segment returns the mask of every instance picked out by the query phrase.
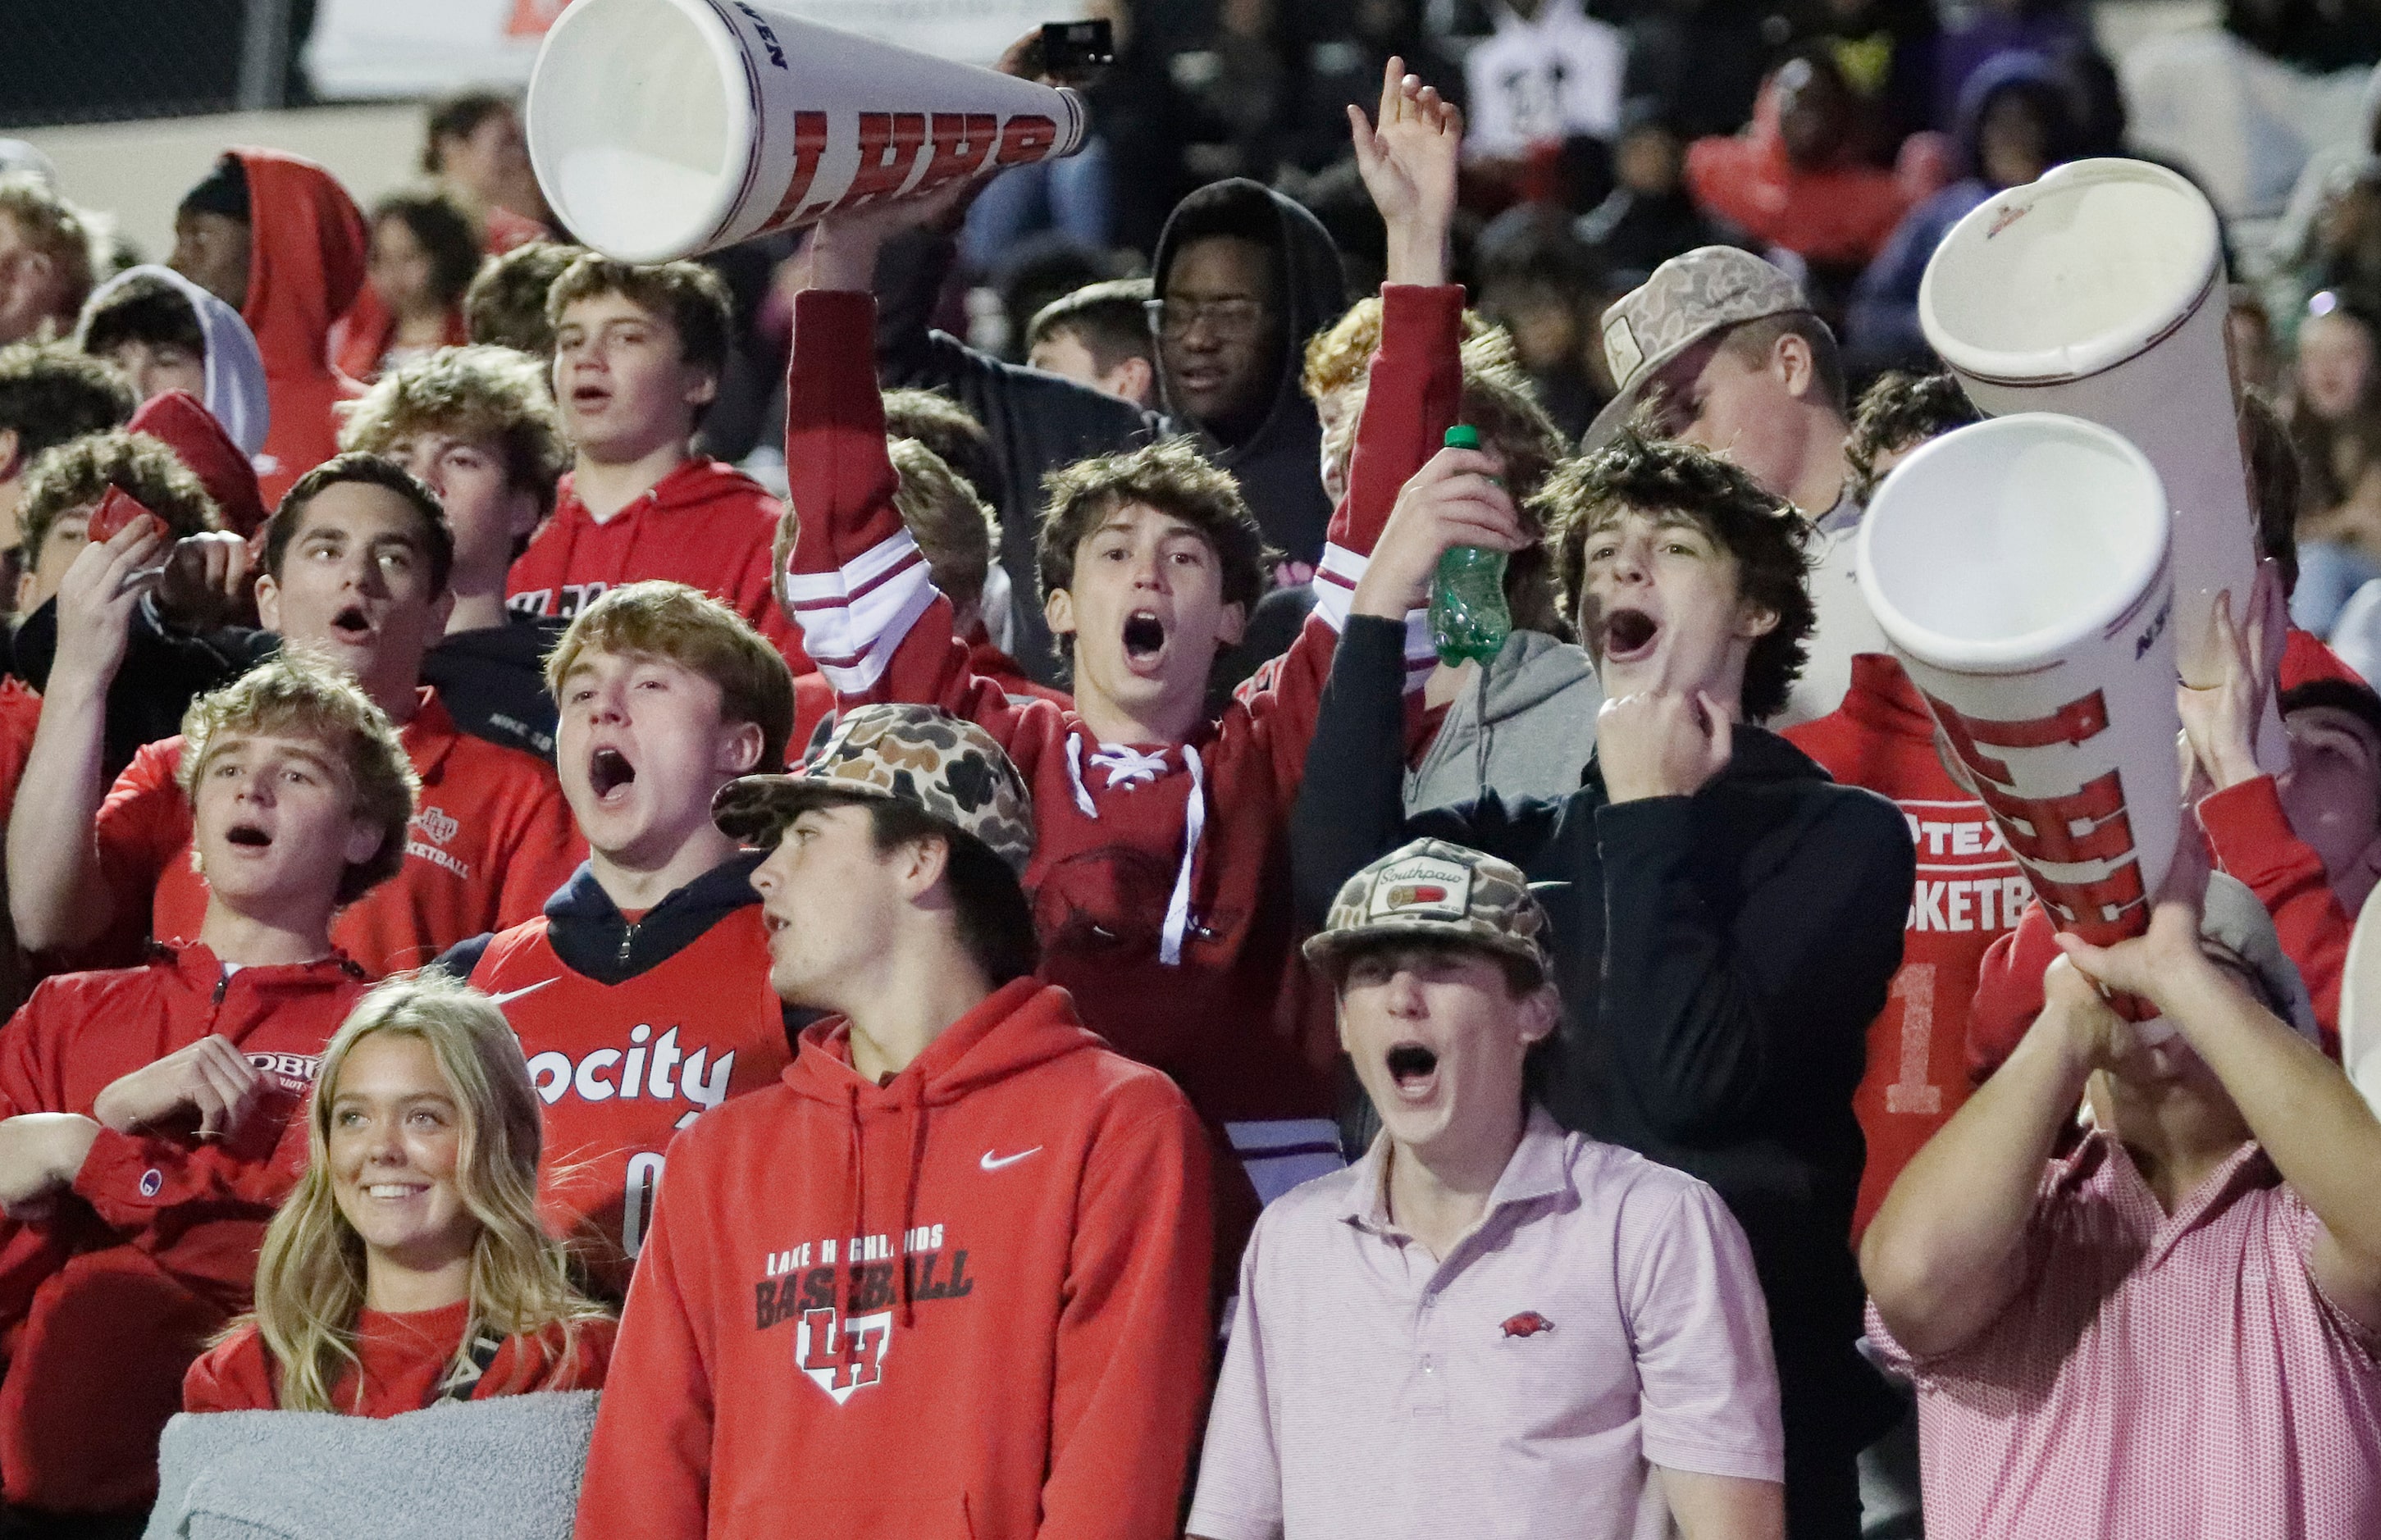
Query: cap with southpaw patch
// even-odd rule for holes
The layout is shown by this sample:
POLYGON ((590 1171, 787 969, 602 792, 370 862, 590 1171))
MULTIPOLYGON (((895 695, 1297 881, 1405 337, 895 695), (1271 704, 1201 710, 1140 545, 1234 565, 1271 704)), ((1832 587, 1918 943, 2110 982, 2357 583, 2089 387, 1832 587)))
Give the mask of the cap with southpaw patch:
POLYGON ((1812 310, 1801 286, 1784 271, 1751 252, 1727 246, 1705 246, 1663 262, 1643 284, 1611 305, 1602 324, 1604 349, 1618 391, 1583 434, 1581 450, 1591 452, 1606 444, 1632 415, 1657 373, 1690 348, 1716 333, 1748 322, 1812 310))
POLYGON ((847 800, 906 802, 985 847, 1021 876, 1035 847, 1032 796, 1009 756, 983 727, 934 707, 890 703, 863 706, 845 713, 820 751, 793 774, 747 776, 724 786, 713 800, 713 820, 723 832, 747 844, 773 844, 787 824, 808 807, 847 800))
POLYGON ((1545 940, 1550 923, 1523 874, 1510 863, 1468 848, 1435 839, 1421 839, 1386 855, 1349 877, 1334 900, 1325 929, 1305 942, 1302 955, 1319 969, 1337 973, 1351 947, 1384 939, 1423 939, 1473 946, 1532 964, 1543 980, 1552 972, 1545 940))

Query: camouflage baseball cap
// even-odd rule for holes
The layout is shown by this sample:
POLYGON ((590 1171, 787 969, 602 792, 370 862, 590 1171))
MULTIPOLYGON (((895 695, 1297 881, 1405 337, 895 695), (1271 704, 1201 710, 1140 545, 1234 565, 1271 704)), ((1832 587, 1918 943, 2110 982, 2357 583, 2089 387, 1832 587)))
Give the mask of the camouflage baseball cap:
POLYGON ((1611 305, 1603 321, 1603 344, 1618 394, 1595 417, 1582 440, 1582 449, 1592 452, 1610 440, 1633 413, 1657 372, 1696 343, 1728 327, 1776 315, 1810 311, 1810 303, 1794 278, 1762 258, 1733 247, 1706 245, 1664 262, 1644 283, 1611 305))
POLYGON ((769 843, 801 810, 825 801, 855 799, 905 801, 983 845, 1021 875, 1034 850, 1034 827, 1031 795, 1015 765, 995 740, 980 727, 934 707, 889 703, 858 707, 843 715, 823 748, 794 774, 746 776, 720 788, 712 806, 714 824, 730 837, 750 844, 769 843))
POLYGON ((1406 936, 1473 945, 1532 963, 1544 979, 1552 968, 1544 942, 1550 923, 1521 872, 1505 861, 1449 842, 1422 838, 1384 856, 1350 877, 1337 895, 1324 930, 1305 941, 1302 955, 1318 968, 1336 973, 1351 946, 1376 939, 1406 936))

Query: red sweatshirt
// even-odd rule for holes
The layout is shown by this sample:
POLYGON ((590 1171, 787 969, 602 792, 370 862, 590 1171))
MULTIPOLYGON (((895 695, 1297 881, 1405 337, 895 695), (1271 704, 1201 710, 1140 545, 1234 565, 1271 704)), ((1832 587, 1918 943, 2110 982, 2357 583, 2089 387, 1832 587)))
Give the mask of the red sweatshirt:
POLYGON ((1081 1025, 1064 991, 1016 980, 957 1021, 910 1066, 881 1087, 852 1071, 843 1022, 813 1025, 781 1082, 703 1116, 673 1144, 661 1207, 632 1285, 581 1491, 578 1540, 773 1534, 971 1536, 975 1540, 1170 1539, 1207 1380, 1211 1234, 1205 1137, 1180 1094, 1162 1077, 1117 1056, 1081 1025))
POLYGON ((231 1141, 202 1143, 184 1133, 99 1134, 67 1198, 51 1219, 21 1224, 0 1219, 0 1344, 9 1361, 0 1400, 0 1471, 8 1502, 70 1511, 120 1511, 153 1497, 157 1436, 180 1402, 181 1376, 209 1334, 248 1305, 264 1223, 301 1174, 308 1155, 302 1106, 324 1044, 366 988, 361 971, 342 958, 295 967, 250 966, 229 974, 208 948, 193 945, 139 968, 55 976, 42 983, 0 1034, 0 1117, 62 1111, 90 1115, 98 1094, 113 1082, 209 1034, 228 1037, 263 1073, 265 1095, 231 1141))
POLYGON ((795 629, 779 610, 772 592, 773 544, 784 506, 741 471, 704 457, 683 460, 643 495, 600 522, 576 495, 570 474, 560 479, 555 510, 508 571, 507 605, 516 612, 567 620, 611 588, 643 580, 674 580, 710 593, 730 605, 779 648, 797 675, 812 669, 795 629))
MULTIPOLYGON (((531 919, 585 856, 552 767, 532 755, 463 734, 426 686, 421 708, 400 735, 422 788, 399 873, 339 914, 333 939, 375 976, 421 965, 458 942, 531 919)), ((192 823, 189 801, 175 781, 184 743, 179 736, 140 748, 104 801, 97 822, 101 871, 115 899, 118 947, 147 913, 152 935, 162 942, 194 939, 204 916, 207 888, 191 865, 192 823)))
POLYGON ((361 213, 330 172, 314 162, 276 150, 234 149, 247 177, 251 212, 250 275, 242 316, 254 335, 265 371, 271 418, 266 442, 256 461, 263 503, 271 508, 299 475, 336 453, 334 405, 356 388, 332 367, 328 342, 333 326, 350 307, 365 280, 368 238, 361 213))
MULTIPOLYGON (((2338 1025, 2348 949, 2355 919, 2340 904, 2315 852, 2298 838, 2282 809, 2274 778, 2265 775, 2203 799, 2197 812, 2216 865, 2251 887, 2271 914, 2285 953, 2298 966, 2308 989, 2326 1054, 2339 1057, 2338 1025)), ((1991 948, 1980 970, 1967 1046, 1967 1073, 1978 1084, 2008 1057, 2044 1006, 2043 973, 2059 954, 2047 916, 2036 901, 2025 910, 2019 930, 1991 948)), ((2277 675, 2282 691, 2326 678, 2364 683, 2312 634, 2291 628, 2277 675)))
POLYGON ((1044 951, 1043 977, 1072 991, 1085 1020, 1124 1053, 1170 1073, 1213 1122, 1328 1117, 1334 1105, 1326 1076, 1299 1042, 1285 987, 1296 966, 1286 829, 1349 594, 1401 484, 1439 445, 1459 400, 1460 288, 1386 287, 1384 333, 1353 458, 1349 503, 1334 519, 1314 611, 1268 688, 1244 693, 1185 743, 1102 744, 1069 709, 1041 700, 1016 701, 999 682, 979 676, 897 509, 873 372, 873 301, 864 294, 810 290, 799 296, 788 402, 790 501, 803 511, 787 586, 811 650, 845 704, 893 700, 934 704, 977 722, 1001 742, 1032 790, 1039 842, 1025 877, 1044 951))
POLYGON ((1862 787, 1893 800, 1907 819, 1917 848, 1917 869, 1900 968, 1890 983, 1887 1004, 1869 1029, 1867 1069, 1852 1103, 1868 1147, 1852 1230, 1856 1241, 1902 1168, 1964 1101, 1969 1090, 1964 1063, 1968 1008, 1982 959, 1995 938, 2008 933, 2032 894, 1983 804, 1953 781, 1934 749, 1934 723, 1923 701, 1890 655, 1868 654, 1854 656, 1850 689, 1836 713, 1784 730, 1784 736, 1843 784, 1862 787))
MULTIPOLYGON (((380 377, 383 362, 396 340, 398 320, 368 280, 360 288, 354 302, 331 336, 332 361, 342 374, 366 385, 380 377)), ((462 346, 470 341, 459 306, 448 309, 439 347, 462 346)))
MULTIPOLYGON (((469 1323, 469 1300, 438 1309, 409 1313, 359 1312, 356 1346, 361 1379, 352 1368, 333 1387, 333 1404, 362 1417, 384 1418, 424 1408, 439 1400, 469 1323)), ((556 1325, 535 1335, 507 1337, 463 1399, 477 1400, 543 1391, 602 1389, 617 1326, 610 1319, 580 1323, 565 1353, 563 1329, 556 1325)), ((243 1327, 190 1365, 184 1382, 182 1410, 193 1413, 278 1410, 277 1366, 257 1326, 243 1327)))
MULTIPOLYGON (((769 985, 770 959, 757 896, 747 885, 747 901, 721 915, 691 941, 643 972, 609 984, 568 966, 555 947, 550 917, 543 915, 494 937, 470 975, 470 983, 494 997, 518 1035, 545 1110, 541 1204, 550 1232, 588 1241, 587 1258, 600 1286, 616 1294, 628 1288, 629 1267, 650 1228, 665 1152, 674 1135, 708 1108, 775 1082, 789 1059, 782 1005, 769 985)), ((594 885, 583 873, 570 891, 594 885)))
POLYGON ((1940 184, 1933 175, 1908 176, 1850 163, 1813 170, 1797 166, 1788 153, 1780 127, 1776 86, 1770 82, 1760 91, 1750 124, 1737 135, 1699 138, 1688 146, 1683 177, 1696 204, 1770 244, 1783 247, 1814 263, 1863 265, 1874 260, 1907 212, 1940 184))

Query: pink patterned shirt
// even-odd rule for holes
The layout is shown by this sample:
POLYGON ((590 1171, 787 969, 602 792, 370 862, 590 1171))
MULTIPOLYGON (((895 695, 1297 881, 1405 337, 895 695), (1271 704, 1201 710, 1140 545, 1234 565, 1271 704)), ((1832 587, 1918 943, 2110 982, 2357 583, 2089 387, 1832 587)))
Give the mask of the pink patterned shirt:
POLYGON ((1931 1540, 2346 1540, 2381 1535, 2381 1339, 2322 1296, 2304 1261, 2319 1222, 2254 1143, 2247 1143, 2168 1216, 2118 1142, 2092 1131, 2073 1155, 2049 1166, 2031 1227, 2029 1282, 1996 1322, 1963 1348, 1913 1365, 1870 1305, 1869 1334, 1918 1383, 1925 1517, 1931 1540))

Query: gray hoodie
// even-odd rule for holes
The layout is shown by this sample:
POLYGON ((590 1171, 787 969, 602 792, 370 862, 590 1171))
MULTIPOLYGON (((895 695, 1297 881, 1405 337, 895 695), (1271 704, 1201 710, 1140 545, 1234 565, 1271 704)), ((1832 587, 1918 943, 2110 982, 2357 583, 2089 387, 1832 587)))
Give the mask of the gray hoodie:
POLYGON ((97 287, 86 302, 85 312, 133 278, 147 276, 165 282, 189 301, 196 314, 205 347, 204 405, 243 453, 254 458, 264 444, 271 418, 264 372, 256 339, 238 311, 167 266, 144 264, 130 268, 97 287))
POLYGON ((1468 682, 1452 704, 1422 764, 1405 776, 1404 806, 1409 815, 1434 808, 1474 801, 1492 789, 1508 805, 1529 798, 1558 799, 1577 789, 1594 746, 1597 717, 1604 698, 1586 651, 1542 632, 1516 629, 1492 664, 1468 682))

